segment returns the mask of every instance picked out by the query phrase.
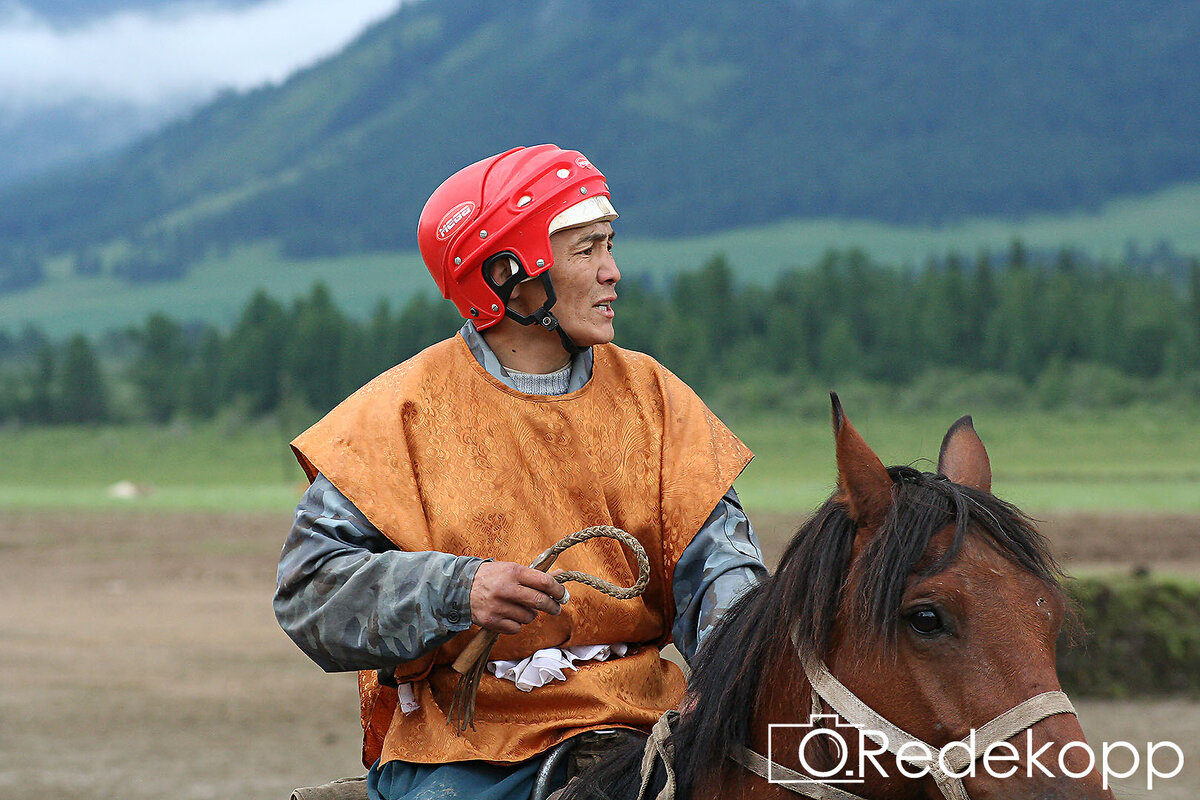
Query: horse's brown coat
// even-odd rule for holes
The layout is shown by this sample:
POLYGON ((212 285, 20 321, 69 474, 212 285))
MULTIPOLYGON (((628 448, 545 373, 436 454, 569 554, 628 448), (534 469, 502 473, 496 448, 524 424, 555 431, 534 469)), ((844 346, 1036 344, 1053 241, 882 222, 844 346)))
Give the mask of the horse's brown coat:
MULTIPOLYGON (((897 524, 889 510, 907 478, 899 471, 894 478, 850 423, 834 395, 833 420, 839 480, 836 498, 855 522, 845 582, 839 593, 837 617, 824 655, 829 669, 850 689, 887 720, 936 747, 943 746, 1038 693, 1061 689, 1055 670, 1055 644, 1066 610, 1063 593, 1055 583, 1018 564, 985 536, 968 530, 955 551, 956 525, 946 525, 935 532, 904 585, 899 604, 901 619, 894 643, 873 634, 853 608, 860 582, 867 579, 858 562, 885 524, 897 524), (946 622, 947 634, 926 638, 905 625, 904 614, 934 607, 946 622)), ((795 651, 781 647, 771 661, 763 665, 757 704, 748 727, 750 748, 767 753, 769 724, 805 723, 810 715, 810 690, 795 651)), ((1002 780, 979 775, 964 782, 972 798, 1112 798, 1095 771, 1080 780, 1063 777, 1026 779, 1027 764, 1022 758, 1015 776, 1002 780)), ((969 417, 961 418, 947 433, 939 459, 939 475, 910 478, 932 484, 947 479, 982 493, 991 491, 990 461, 969 417)), ((865 783, 846 788, 866 798, 941 798, 933 779, 914 780, 902 777, 894 756, 879 759, 887 775, 869 769, 865 783)), ((696 780, 696 797, 795 797, 785 788, 736 769, 714 770, 712 781, 696 780)), ((1057 774, 1058 753, 1070 743, 1086 741, 1076 716, 1058 714, 1030 728, 1034 751, 1049 743, 1039 760, 1057 774)), ((804 771, 798 753, 774 748, 773 756, 782 766, 804 771)), ((832 754, 817 747, 806 751, 813 766, 833 766, 832 754)), ((1076 747, 1065 760, 1073 771, 1084 771, 1084 753, 1076 747)))
MULTIPOLYGON (((889 721, 930 744, 941 747, 1038 693, 1061 689, 1055 670, 1055 644, 1066 610, 1061 590, 1019 567, 981 536, 967 535, 959 553, 946 568, 932 575, 912 574, 904 588, 900 611, 936 606, 952 625, 950 636, 925 638, 903 629, 893 649, 849 626, 840 624, 833 633, 827 664, 845 685, 889 721)), ((858 524, 851 560, 857 559, 877 532, 892 500, 894 483, 871 448, 850 423, 833 394, 833 422, 839 478, 838 498, 858 524)), ((810 690, 797 658, 789 652, 766 669, 770 679, 750 727, 753 749, 767 753, 768 724, 804 722, 810 713, 810 690)), ((1102 790, 1098 772, 1078 780, 1067 778, 1024 778, 1027 765, 1022 759, 1016 776, 1002 780, 981 776, 965 781, 972 798, 1111 798, 1111 792, 1102 790)), ((991 483, 990 460, 969 416, 961 418, 946 434, 939 457, 939 472, 955 482, 988 493, 991 483)), ((941 798, 934 781, 904 779, 894 758, 880 759, 887 776, 868 770, 867 783, 846 788, 867 798, 941 798)), ((1040 761, 1057 773, 1058 752, 1069 743, 1086 741, 1075 715, 1060 715, 1044 720, 1030 729, 1034 750, 1050 742, 1040 761)), ((703 790, 704 797, 794 797, 794 793, 753 776, 739 775, 740 789, 703 790)), ((939 560, 952 546, 955 526, 947 526, 933 536, 919 565, 926 566, 939 560)), ((843 610, 862 576, 852 563, 842 595, 843 610)), ((798 755, 775 750, 778 763, 804 772, 798 755)), ((1076 747, 1066 760, 1074 772, 1085 770, 1084 754, 1076 747)), ((833 755, 809 748, 814 767, 833 755)))

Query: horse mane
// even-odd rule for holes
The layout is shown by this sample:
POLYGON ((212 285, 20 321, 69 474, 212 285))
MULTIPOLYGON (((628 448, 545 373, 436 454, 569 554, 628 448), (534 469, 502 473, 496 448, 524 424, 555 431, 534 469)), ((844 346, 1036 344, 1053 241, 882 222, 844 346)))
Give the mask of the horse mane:
MULTIPOLYGON (((704 778, 720 777, 735 764, 728 758, 734 747, 749 742, 749 723, 760 694, 763 669, 785 657, 795 658, 795 651, 825 659, 838 610, 845 603, 850 616, 846 628, 877 637, 891 648, 899 633, 899 607, 909 574, 933 575, 947 568, 957 556, 968 533, 974 531, 1014 563, 1060 592, 1062 574, 1045 540, 1022 511, 990 494, 951 482, 944 476, 901 466, 887 468, 893 482, 893 501, 886 517, 853 566, 859 577, 855 597, 844 597, 856 524, 835 496, 826 501, 792 538, 773 576, 744 592, 705 639, 692 664, 688 693, 694 705, 674 729, 675 768, 680 798, 690 797, 692 787, 704 778), (925 554, 933 535, 949 525, 955 526, 951 544, 941 556, 930 560, 925 554)), ((635 746, 598 765, 582 777, 580 796, 590 798, 623 798, 637 793, 641 747, 635 746)))

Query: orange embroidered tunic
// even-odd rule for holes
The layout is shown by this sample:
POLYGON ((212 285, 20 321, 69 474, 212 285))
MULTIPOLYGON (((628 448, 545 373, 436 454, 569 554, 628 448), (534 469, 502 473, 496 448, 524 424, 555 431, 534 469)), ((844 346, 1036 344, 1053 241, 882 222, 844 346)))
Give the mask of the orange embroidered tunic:
MULTIPOLYGON (((395 690, 378 685, 374 671, 359 673, 365 764, 396 759, 424 764, 474 760, 522 762, 580 731, 618 726, 646 729, 681 698, 685 682, 677 667, 659 658, 658 648, 669 641, 674 614, 671 578, 676 562, 717 503, 751 458, 751 453, 680 380, 648 356, 611 345, 595 346, 592 378, 581 390, 559 396, 525 395, 506 386, 484 370, 459 335, 431 347, 367 384, 291 444, 310 481, 320 471, 400 550, 437 551, 526 563, 566 534, 593 525, 615 525, 641 540, 652 562, 650 583, 640 599, 618 601, 584 585, 572 584, 571 599, 559 616, 541 615, 516 635, 500 637, 492 658, 519 660, 542 648, 625 642, 636 645, 624 658, 582 664, 565 680, 522 693, 511 683, 485 673, 479 685, 474 729, 458 735, 447 723, 446 714, 458 675, 449 666, 478 628, 473 627, 422 658, 397 666, 397 680, 412 683, 419 707, 407 716, 399 710, 395 690)), ((576 546, 559 557, 556 567, 581 570, 627 586, 638 571, 633 557, 613 540, 599 539, 576 546)))

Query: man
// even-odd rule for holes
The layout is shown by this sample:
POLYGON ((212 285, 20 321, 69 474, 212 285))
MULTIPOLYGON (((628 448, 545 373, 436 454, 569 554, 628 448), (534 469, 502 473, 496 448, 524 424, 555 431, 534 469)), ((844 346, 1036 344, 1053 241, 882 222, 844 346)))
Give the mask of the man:
MULTIPOLYGON (((300 504, 279 565, 276 614, 285 631, 325 670, 359 670, 369 794, 385 800, 453 792, 480 798, 527 798, 541 752, 583 731, 620 727, 647 730, 660 715, 680 702, 685 685, 677 667, 659 658, 658 648, 672 640, 689 660, 722 610, 749 584, 766 575, 757 542, 731 486, 751 455, 683 383, 647 356, 611 346, 619 272, 612 255, 614 210, 605 177, 580 153, 546 145, 512 150, 470 165, 449 178, 429 198, 417 227, 421 253, 438 286, 467 320, 460 332, 378 377, 292 443, 312 485, 300 504), (620 602, 580 584, 565 604, 563 586, 526 564, 563 536, 591 525, 615 525, 637 536, 649 554, 652 578, 642 597, 620 602), (458 677, 449 665, 469 640, 472 624, 502 633, 478 689, 474 728, 458 734, 445 715, 458 677)), ((629 586, 637 573, 631 557, 609 539, 570 548, 557 563, 629 586)))

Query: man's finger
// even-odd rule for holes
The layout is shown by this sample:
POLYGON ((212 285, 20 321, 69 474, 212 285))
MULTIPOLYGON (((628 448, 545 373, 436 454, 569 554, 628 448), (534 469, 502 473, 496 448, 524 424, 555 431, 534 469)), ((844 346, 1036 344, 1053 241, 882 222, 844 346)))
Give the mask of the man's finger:
POLYGON ((561 605, 559 601, 542 591, 525 587, 524 590, 527 594, 528 603, 526 605, 539 611, 558 616, 561 612, 561 605))
POLYGON ((520 632, 522 625, 513 620, 505 619, 496 619, 480 623, 482 628, 504 634, 515 634, 520 632))
POLYGON ((493 617, 514 621, 521 626, 533 621, 537 615, 537 611, 519 603, 502 600, 497 600, 493 607, 493 617))
POLYGON ((502 593, 497 593, 497 600, 513 603, 529 609, 535 612, 543 612, 555 615, 561 614, 561 606, 558 601, 541 590, 519 584, 512 584, 502 593))
POLYGON ((564 587, 546 573, 531 568, 527 568, 518 575, 518 581, 523 585, 537 590, 549 596, 557 601, 561 601, 565 592, 564 587))

